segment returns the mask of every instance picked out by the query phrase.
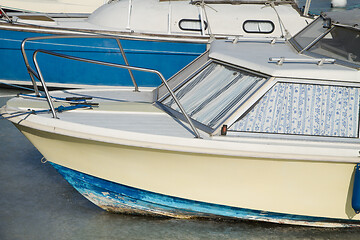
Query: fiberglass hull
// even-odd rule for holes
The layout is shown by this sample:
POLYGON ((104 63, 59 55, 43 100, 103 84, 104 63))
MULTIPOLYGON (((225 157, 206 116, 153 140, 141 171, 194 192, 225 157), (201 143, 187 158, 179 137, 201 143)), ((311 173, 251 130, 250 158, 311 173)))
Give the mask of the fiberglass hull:
MULTIPOLYGON (((128 140, 122 135, 122 144, 96 141, 96 137, 86 139, 40 130, 22 126, 15 124, 22 132, 69 182, 83 195, 98 206, 113 212, 162 215, 182 218, 197 217, 223 217, 302 225, 333 227, 359 226, 359 218, 351 206, 355 161, 351 159, 347 162, 338 162, 333 158, 314 156, 303 156, 284 154, 269 154, 273 157, 260 157, 256 154, 246 153, 241 156, 218 154, 209 154, 192 152, 183 147, 178 151, 168 150, 164 145, 154 149, 151 143, 136 143, 132 140, 128 140)), ((245 147, 239 144, 239 150, 245 147)), ((325 148, 320 151, 331 151, 325 148)))

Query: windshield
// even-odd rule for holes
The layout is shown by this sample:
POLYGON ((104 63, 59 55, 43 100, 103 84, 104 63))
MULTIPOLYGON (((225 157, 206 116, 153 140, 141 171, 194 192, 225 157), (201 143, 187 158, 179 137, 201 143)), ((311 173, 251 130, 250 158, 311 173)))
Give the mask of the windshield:
MULTIPOLYGON (((211 63, 195 76, 189 80, 181 87, 175 91, 175 94, 189 116, 193 119, 211 128, 217 127, 224 119, 232 113, 235 108, 241 104, 244 95, 260 84, 264 78, 230 67, 213 62, 211 63)), ((162 101, 163 104, 177 111, 180 111, 175 102, 170 96, 162 101)))
POLYGON ((321 17, 319 17, 311 24, 303 30, 300 32, 293 38, 299 46, 301 50, 308 46, 311 43, 317 38, 325 33, 330 29, 325 27, 324 28, 324 24, 327 24, 326 20, 321 17))
POLYGON ((354 30, 339 26, 335 26, 331 31, 313 46, 308 50, 311 52, 340 60, 351 63, 358 64, 360 63, 360 32, 354 30))
MULTIPOLYGON (((313 56, 328 57, 336 59, 338 63, 349 63, 354 68, 354 64, 360 65, 360 31, 355 29, 340 25, 330 25, 330 19, 325 19, 320 17, 306 28, 297 34, 292 40, 296 48, 300 51, 304 51, 304 53, 312 53, 313 56)), ((349 64, 343 64, 348 66, 349 64)))

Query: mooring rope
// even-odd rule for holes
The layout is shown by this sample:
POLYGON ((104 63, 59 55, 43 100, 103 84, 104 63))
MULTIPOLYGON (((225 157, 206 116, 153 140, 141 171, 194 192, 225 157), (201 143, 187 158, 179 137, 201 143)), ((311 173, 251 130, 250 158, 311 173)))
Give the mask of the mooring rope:
MULTIPOLYGON (((40 114, 51 113, 51 110, 49 109, 43 110, 39 110, 27 109, 29 110, 24 112, 20 111, 9 113, 9 115, 12 115, 7 117, 2 116, 6 114, 0 114, 0 120, 9 119, 20 116, 28 114, 29 115, 33 114, 35 115, 40 114)), ((81 108, 88 108, 92 109, 93 106, 92 105, 84 104, 76 104, 78 105, 70 106, 64 106, 62 105, 56 108, 55 109, 56 112, 61 113, 67 111, 73 110, 81 108)), ((24 117, 27 118, 28 116, 24 117)))
MULTIPOLYGON (((204 2, 206 1, 202 0, 200 1, 195 3, 195 5, 201 7, 201 8, 203 11, 205 15, 205 19, 208 25, 208 33, 210 37, 211 38, 215 37, 214 36, 211 29, 210 23, 208 17, 207 12, 205 7, 209 7, 210 8, 216 12, 217 12, 217 10, 209 5, 204 2)), ((202 22, 201 24, 203 24, 202 22)))
POLYGON ((30 91, 34 92, 34 89, 21 86, 15 84, 11 84, 0 81, 0 84, 6 85, 14 88, 17 88, 30 91))
POLYGON ((268 1, 268 2, 264 4, 266 5, 264 7, 270 6, 274 10, 276 14, 278 19, 281 32, 281 37, 284 38, 290 37, 290 33, 289 32, 286 28, 278 12, 275 7, 275 3, 272 1, 268 1), (285 30, 285 34, 284 36, 284 32, 285 30))

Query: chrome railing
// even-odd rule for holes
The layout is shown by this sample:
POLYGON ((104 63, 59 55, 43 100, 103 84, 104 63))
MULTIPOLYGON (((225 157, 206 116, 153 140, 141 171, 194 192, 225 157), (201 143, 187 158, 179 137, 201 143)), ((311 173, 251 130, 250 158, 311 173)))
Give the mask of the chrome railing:
MULTIPOLYGON (((28 60, 26 53, 25 44, 29 41, 44 40, 55 39, 76 38, 95 38, 108 39, 112 39, 116 40, 118 47, 126 65, 129 66, 129 62, 128 61, 124 50, 118 37, 103 36, 95 35, 58 35, 56 36, 53 35, 49 36, 33 37, 24 39, 21 45, 21 50, 25 63, 26 67, 31 79, 34 88, 35 94, 39 96, 40 94, 35 80, 34 77, 40 80, 39 76, 31 67, 28 60)), ((138 86, 135 80, 133 73, 129 70, 128 70, 135 89, 135 91, 139 91, 138 86)))
MULTIPOLYGON (((158 70, 137 67, 106 62, 88 59, 66 55, 54 52, 39 49, 35 51, 33 55, 33 59, 36 69, 37 73, 37 77, 38 77, 44 89, 46 98, 53 116, 54 118, 58 118, 54 107, 53 101, 49 93, 44 80, 40 67, 38 63, 37 58, 38 53, 42 53, 71 60, 74 60, 84 62, 101 65, 119 68, 126 69, 130 71, 132 70, 152 73, 157 74, 160 79, 169 92, 170 94, 185 117, 192 130, 197 138, 201 138, 199 133, 195 126, 172 90, 169 86, 166 80, 162 74, 158 70)), ((32 74, 36 74, 34 70, 30 70, 32 74)))
POLYGON ((0 19, 2 15, 5 19, 6 17, 7 22, 11 23, 12 21, 8 15, 2 8, 0 5, 0 14, 1 12, 0 16, 1 14, 0 19))

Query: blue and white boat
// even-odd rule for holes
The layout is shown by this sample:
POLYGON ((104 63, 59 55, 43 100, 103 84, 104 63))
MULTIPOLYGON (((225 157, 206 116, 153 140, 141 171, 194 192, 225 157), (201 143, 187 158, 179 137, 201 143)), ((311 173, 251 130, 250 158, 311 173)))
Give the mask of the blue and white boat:
POLYGON ((99 7, 104 4, 108 2, 108 0, 74 0, 76 1, 68 0, 1 0, 0 6, 8 10, 26 12, 51 13, 79 13, 90 14, 99 7))
POLYGON ((157 75, 164 84, 154 89, 95 89, 47 91, 45 78, 41 73, 42 67, 37 64, 37 72, 45 90, 44 94, 21 95, 8 101, 0 111, 2 116, 9 119, 34 145, 53 166, 83 195, 99 207, 112 212, 158 215, 183 218, 202 217, 220 217, 290 224, 329 227, 360 227, 360 171, 359 158, 360 140, 359 135, 360 97, 360 54, 358 50, 360 29, 352 20, 360 11, 356 10, 342 15, 335 13, 321 16, 289 41, 272 41, 254 42, 217 40, 212 42, 209 50, 167 81, 158 71, 154 70, 71 57, 48 51, 40 50, 35 53, 35 60, 41 53, 90 64, 98 64, 134 71, 143 71, 157 75))
MULTIPOLYGON (((307 25, 312 19, 301 15, 300 11, 294 2, 279 0, 273 1, 245 0, 220 1, 212 0, 202 1, 124 0, 110 2, 102 6, 87 17, 81 14, 61 14, 57 13, 41 14, 8 13, 8 16, 4 15, 0 22, 0 54, 4 60, 0 66, 0 82, 8 84, 31 84, 30 78, 26 70, 22 67, 23 61, 19 50, 24 39, 28 38, 52 35, 69 34, 79 34, 89 36, 99 35, 120 38, 130 65, 160 70, 166 79, 170 77, 205 51, 210 39, 214 38, 237 37, 257 37, 288 38, 307 25)), ((114 73, 111 69, 105 77, 98 68, 90 69, 84 68, 82 64, 70 61, 63 61, 47 56, 38 57, 40 62, 52 62, 42 71, 47 76, 48 86, 59 87, 82 87, 94 85, 101 86, 131 86, 132 82, 127 73, 119 71, 114 73), (75 79, 69 80, 68 75, 80 72, 75 79)), ((44 49, 72 55, 120 64, 124 63, 117 44, 115 40, 83 39, 32 40, 26 44, 27 53, 31 55, 35 49, 44 49)), ((161 83, 159 79, 139 73, 135 73, 140 86, 155 87, 161 83)))

